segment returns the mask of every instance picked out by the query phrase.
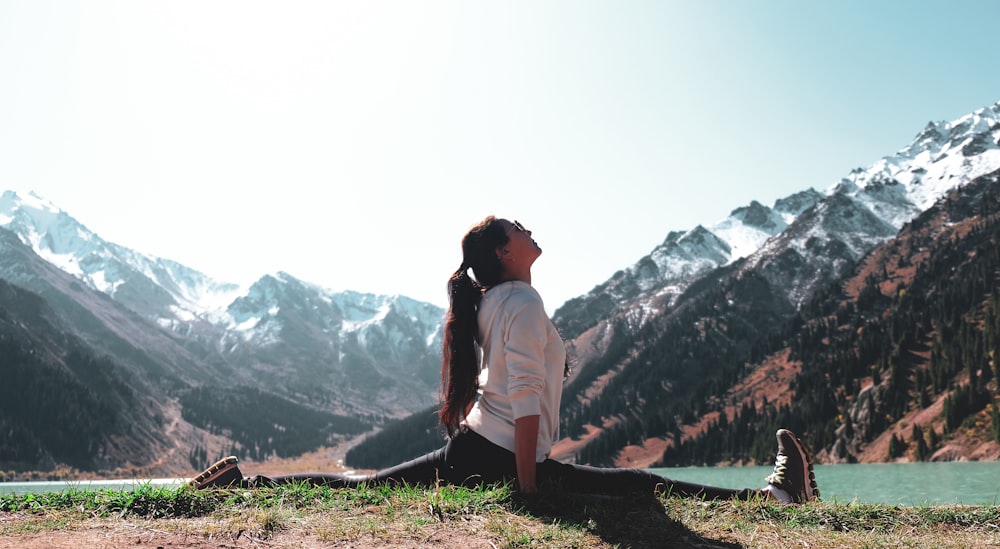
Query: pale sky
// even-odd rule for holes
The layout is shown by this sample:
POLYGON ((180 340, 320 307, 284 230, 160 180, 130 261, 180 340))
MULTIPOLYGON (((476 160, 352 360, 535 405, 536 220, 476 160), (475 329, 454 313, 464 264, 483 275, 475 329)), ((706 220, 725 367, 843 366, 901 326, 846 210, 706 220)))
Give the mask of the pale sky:
POLYGON ((459 240, 469 226, 489 213, 522 221, 545 251, 534 268, 534 281, 550 312, 648 254, 671 231, 712 224, 754 199, 770 206, 776 199, 809 187, 823 191, 857 166, 866 166, 908 144, 928 122, 954 119, 1000 100, 1000 51, 995 40, 1000 1, 944 1, 501 1, 84 1, 0 0, 0 190, 36 191, 107 240, 188 265, 218 279, 245 284, 278 269, 328 289, 404 295, 446 306, 445 281, 461 261, 459 240))

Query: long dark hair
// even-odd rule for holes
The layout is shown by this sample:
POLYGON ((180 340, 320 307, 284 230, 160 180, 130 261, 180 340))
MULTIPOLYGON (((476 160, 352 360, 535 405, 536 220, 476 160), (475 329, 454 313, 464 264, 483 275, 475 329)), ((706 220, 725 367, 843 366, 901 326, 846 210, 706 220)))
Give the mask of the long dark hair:
POLYGON ((448 282, 449 308, 446 315, 443 342, 441 401, 438 417, 450 438, 458 433, 460 424, 475 399, 478 386, 479 365, 477 348, 478 342, 477 312, 483 293, 491 287, 503 281, 504 271, 497 249, 508 243, 506 228, 496 217, 489 216, 472 227, 462 239, 463 260, 461 266, 451 276, 448 282), (475 280, 468 274, 471 267, 475 280))

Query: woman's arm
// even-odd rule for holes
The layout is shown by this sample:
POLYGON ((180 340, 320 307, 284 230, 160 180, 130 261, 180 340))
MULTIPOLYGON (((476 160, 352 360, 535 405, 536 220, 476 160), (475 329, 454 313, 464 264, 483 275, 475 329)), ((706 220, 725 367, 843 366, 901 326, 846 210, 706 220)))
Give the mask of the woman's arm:
POLYGON ((503 358, 507 368, 507 389, 514 421, 514 448, 519 488, 524 494, 537 492, 536 479, 536 460, 539 447, 539 435, 543 409, 541 399, 546 387, 545 347, 547 340, 548 318, 536 293, 521 292, 519 296, 521 302, 511 309, 504 336, 503 358))
POLYGON ((536 478, 536 453, 540 415, 530 415, 521 417, 515 420, 515 456, 519 488, 522 493, 537 493, 536 478))

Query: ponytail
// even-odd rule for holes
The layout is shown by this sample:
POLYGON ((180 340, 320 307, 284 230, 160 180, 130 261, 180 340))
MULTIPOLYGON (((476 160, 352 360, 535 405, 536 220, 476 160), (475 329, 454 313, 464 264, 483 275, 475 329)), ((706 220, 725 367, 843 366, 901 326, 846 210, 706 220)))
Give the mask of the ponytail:
POLYGON ((508 238, 504 227, 497 218, 490 216, 472 228, 462 239, 463 262, 448 280, 449 307, 445 320, 441 373, 442 378, 439 419, 450 438, 459 433, 460 425, 474 402, 478 389, 479 366, 477 313, 483 294, 488 288, 503 280, 503 267, 496 250, 507 243, 508 238), (476 276, 474 280, 467 271, 471 268, 476 276))
POLYGON ((478 388, 478 377, 479 369, 477 349, 478 331, 476 316, 483 291, 482 287, 471 278, 464 265, 452 275, 448 282, 450 305, 445 324, 442 369, 441 373, 442 381, 441 397, 442 405, 439 411, 439 418, 449 437, 453 437, 458 433, 460 424, 475 399, 478 388))

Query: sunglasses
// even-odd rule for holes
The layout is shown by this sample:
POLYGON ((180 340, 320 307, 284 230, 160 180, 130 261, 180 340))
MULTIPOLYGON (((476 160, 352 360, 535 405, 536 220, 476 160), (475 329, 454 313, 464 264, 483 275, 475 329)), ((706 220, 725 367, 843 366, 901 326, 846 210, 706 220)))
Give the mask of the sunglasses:
POLYGON ((507 235, 508 233, 509 235, 512 230, 517 230, 521 232, 528 232, 526 228, 519 222, 515 220, 514 219, 511 226, 509 230, 508 228, 507 235))

